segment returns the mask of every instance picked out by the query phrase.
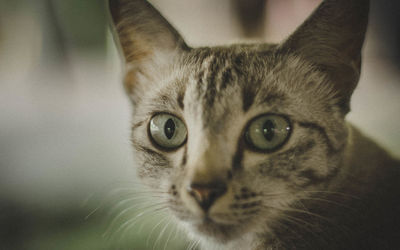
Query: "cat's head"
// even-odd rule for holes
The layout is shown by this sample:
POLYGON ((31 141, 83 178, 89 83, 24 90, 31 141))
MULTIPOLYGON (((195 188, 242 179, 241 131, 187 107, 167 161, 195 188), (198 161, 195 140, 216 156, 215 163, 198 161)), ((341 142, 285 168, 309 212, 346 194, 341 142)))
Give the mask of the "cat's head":
POLYGON ((286 40, 280 44, 237 45, 208 48, 189 48, 176 30, 145 0, 110 0, 110 9, 126 64, 125 87, 134 104, 132 136, 140 178, 166 201, 171 213, 192 231, 220 242, 228 241, 249 232, 265 232, 281 222, 282 212, 296 207, 312 193, 327 189, 340 172, 340 165, 347 138, 345 116, 349 110, 350 97, 359 79, 361 62, 361 51, 367 22, 368 2, 361 0, 348 0, 326 1, 286 40))

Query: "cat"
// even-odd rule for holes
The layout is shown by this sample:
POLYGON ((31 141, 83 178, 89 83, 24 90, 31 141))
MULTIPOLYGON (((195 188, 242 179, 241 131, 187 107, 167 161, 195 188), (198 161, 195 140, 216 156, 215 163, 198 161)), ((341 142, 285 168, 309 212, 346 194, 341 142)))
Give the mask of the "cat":
POLYGON ((137 172, 142 182, 165 201, 169 211, 194 240, 199 240, 202 249, 396 249, 400 247, 400 162, 345 120, 350 108, 350 99, 360 77, 361 53, 368 21, 369 0, 325 0, 317 8, 287 39, 278 44, 238 44, 215 47, 190 48, 180 35, 151 4, 144 0, 109 0, 109 7, 115 30, 115 38, 125 61, 124 85, 133 105, 132 143, 138 165, 137 172))

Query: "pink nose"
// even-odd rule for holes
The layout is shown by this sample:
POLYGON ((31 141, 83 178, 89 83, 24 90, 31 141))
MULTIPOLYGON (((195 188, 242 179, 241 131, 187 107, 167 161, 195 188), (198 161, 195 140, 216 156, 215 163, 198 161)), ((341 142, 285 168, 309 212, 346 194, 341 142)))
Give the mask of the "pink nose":
POLYGON ((213 183, 202 184, 198 183, 192 183, 187 189, 188 193, 192 196, 194 197, 194 198, 202 209, 206 212, 208 211, 208 210, 216 200, 224 194, 226 193, 227 189, 226 184, 219 182, 215 182, 213 183))

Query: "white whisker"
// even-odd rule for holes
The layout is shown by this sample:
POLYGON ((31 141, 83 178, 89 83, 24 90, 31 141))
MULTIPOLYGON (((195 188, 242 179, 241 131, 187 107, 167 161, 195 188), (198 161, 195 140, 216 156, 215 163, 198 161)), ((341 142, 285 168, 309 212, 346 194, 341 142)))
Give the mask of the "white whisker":
POLYGON ((175 230, 171 230, 164 245, 164 246, 163 250, 166 250, 167 247, 170 239, 172 235, 173 232, 175 231, 176 233, 176 225, 174 228, 175 230))
POLYGON ((157 244, 162 237, 169 225, 172 221, 173 220, 169 217, 168 216, 169 221, 165 224, 164 228, 160 231, 159 235, 156 240, 153 246, 153 250, 155 250, 155 248, 157 244))
POLYGON ((152 229, 147 237, 146 244, 146 246, 149 246, 149 241, 152 236, 152 235, 157 227, 162 224, 162 223, 168 219, 170 218, 167 217, 165 218, 164 218, 157 223, 152 229))

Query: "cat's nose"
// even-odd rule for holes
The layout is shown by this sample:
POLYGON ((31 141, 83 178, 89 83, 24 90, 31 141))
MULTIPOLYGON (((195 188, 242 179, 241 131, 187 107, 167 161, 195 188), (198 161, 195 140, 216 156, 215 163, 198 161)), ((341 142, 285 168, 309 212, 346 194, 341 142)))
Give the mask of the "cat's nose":
POLYGON ((205 183, 207 184, 199 183, 193 183, 188 186, 187 190, 190 195, 194 197, 194 198, 202 209, 206 212, 208 211, 208 210, 215 201, 224 194, 226 193, 227 189, 226 184, 222 182, 215 182, 211 183, 205 183))

